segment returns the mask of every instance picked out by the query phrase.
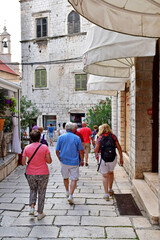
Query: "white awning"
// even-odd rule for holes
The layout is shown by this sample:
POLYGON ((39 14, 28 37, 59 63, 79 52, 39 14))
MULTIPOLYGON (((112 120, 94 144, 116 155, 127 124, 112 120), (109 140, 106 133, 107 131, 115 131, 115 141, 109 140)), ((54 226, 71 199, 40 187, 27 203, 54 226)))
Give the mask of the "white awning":
POLYGON ((83 55, 84 71, 88 73, 101 76, 105 76, 114 78, 129 78, 130 74, 130 70, 134 63, 134 57, 154 56, 156 47, 156 38, 147 38, 131 36, 110 31, 106 30, 94 25, 89 30, 87 34, 86 45, 86 50, 83 55))
POLYGON ((77 12, 90 21, 95 24, 106 29, 114 31, 131 35, 147 37, 160 37, 160 0, 67 0, 70 2, 77 12))
POLYGON ((87 89, 88 93, 104 95, 109 96, 117 96, 117 91, 124 91, 125 89, 125 81, 126 83, 128 79, 122 78, 111 78, 99 76, 91 75, 88 76, 87 89))
POLYGON ((16 84, 10 81, 2 79, 1 77, 0 80, 0 88, 9 90, 15 92, 19 92, 17 91, 22 88, 21 87, 19 84, 16 84))

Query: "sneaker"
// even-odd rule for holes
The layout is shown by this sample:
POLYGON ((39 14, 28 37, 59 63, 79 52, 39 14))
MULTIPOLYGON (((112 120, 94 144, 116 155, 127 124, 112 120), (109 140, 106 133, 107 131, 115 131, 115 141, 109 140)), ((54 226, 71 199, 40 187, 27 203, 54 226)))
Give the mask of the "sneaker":
POLYGON ((42 214, 38 214, 37 219, 38 220, 44 219, 43 218, 46 216, 43 212, 42 214))
POLYGON ((74 204, 73 197, 71 195, 68 197, 68 201, 70 205, 73 205, 74 204))
POLYGON ((109 190, 109 196, 113 196, 114 195, 114 191, 112 190, 113 189, 109 190))
POLYGON ((34 215, 35 209, 36 208, 30 208, 29 216, 30 215, 34 215))
POLYGON ((66 191, 66 194, 65 194, 68 199, 69 196, 69 191, 66 191))
POLYGON ((108 195, 105 194, 103 198, 107 201, 109 201, 109 195, 107 194, 108 195))
POLYGON ((88 166, 88 163, 85 163, 85 166, 88 166))

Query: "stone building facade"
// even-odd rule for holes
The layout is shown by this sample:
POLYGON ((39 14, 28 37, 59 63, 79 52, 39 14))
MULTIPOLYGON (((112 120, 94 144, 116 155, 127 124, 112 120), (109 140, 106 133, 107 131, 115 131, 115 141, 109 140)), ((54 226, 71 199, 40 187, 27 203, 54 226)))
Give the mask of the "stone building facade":
POLYGON ((156 51, 156 56, 152 57, 139 57, 135 58, 135 63, 131 70, 129 83, 127 83, 125 91, 118 92, 118 112, 117 116, 118 122, 118 138, 121 144, 123 152, 124 166, 131 179, 134 191, 137 198, 141 203, 149 218, 152 224, 159 224, 160 195, 159 184, 160 169, 159 166, 160 163, 158 153, 159 155, 159 81, 159 73, 158 75, 160 61, 158 55, 158 48, 156 51), (154 211, 153 208, 153 201, 154 203, 154 211))
POLYGON ((35 103, 40 112, 37 124, 42 126, 46 129, 49 123, 53 123, 56 129, 62 126, 62 123, 71 120, 76 122, 79 124, 83 119, 88 109, 97 104, 101 100, 103 100, 107 97, 98 95, 88 94, 86 88, 87 78, 83 71, 82 55, 84 51, 85 45, 86 32, 91 23, 77 14, 66 0, 53 1, 51 0, 42 1, 38 0, 21 0, 21 32, 22 54, 22 61, 23 65, 22 70, 22 77, 23 81, 22 90, 22 94, 35 103))

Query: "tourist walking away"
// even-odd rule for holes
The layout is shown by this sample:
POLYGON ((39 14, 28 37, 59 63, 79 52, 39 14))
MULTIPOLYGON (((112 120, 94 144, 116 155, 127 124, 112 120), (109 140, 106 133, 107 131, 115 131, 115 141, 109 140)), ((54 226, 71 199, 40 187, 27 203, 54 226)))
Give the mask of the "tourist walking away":
POLYGON ((92 132, 91 138, 93 147, 95 147, 95 138, 98 132, 98 130, 99 130, 97 125, 94 125, 93 129, 94 128, 94 130, 92 132))
POLYGON ((50 146, 53 146, 53 141, 54 129, 53 124, 50 123, 50 124, 48 128, 47 132, 49 136, 50 144, 50 146))
POLYGON ((32 125, 32 130, 38 130, 38 127, 36 123, 34 122, 32 125))
MULTIPOLYGON (((77 123, 74 123, 74 126, 73 133, 80 137, 83 147, 84 148, 85 148, 85 145, 83 137, 80 132, 77 131, 78 127, 77 123)), ((84 149, 83 151, 83 158, 82 160, 79 154, 79 164, 80 166, 84 166, 84 149)))
POLYGON ((119 153, 120 159, 120 165, 123 166, 123 162, 122 151, 121 147, 117 138, 113 133, 111 129, 108 124, 105 124, 101 125, 98 135, 99 136, 94 150, 96 158, 97 156, 101 156, 100 157, 99 164, 100 165, 100 169, 102 176, 103 180, 103 184, 105 193, 104 198, 107 201, 109 201, 109 196, 111 196, 115 193, 114 192, 112 188, 114 178, 114 174, 113 171, 117 163, 116 154, 116 148, 117 148, 119 153), (99 155, 99 151, 100 151, 100 155, 99 155))
POLYGON ((65 127, 66 123, 64 121, 63 125, 63 129, 59 129, 58 134, 59 136, 65 133, 66 133, 66 131, 65 127))
POLYGON ((25 147, 23 154, 22 161, 23 165, 27 164, 26 171, 26 176, 30 189, 30 201, 29 199, 30 210, 29 215, 34 215, 36 202, 37 198, 37 192, 38 194, 38 211, 37 209, 38 214, 37 219, 40 220, 45 217, 45 215, 43 211, 46 191, 47 185, 48 184, 49 172, 47 164, 50 164, 52 161, 50 154, 49 148, 45 145, 40 143, 41 134, 40 131, 36 130, 32 130, 30 134, 30 137, 32 141, 32 143, 25 147))
POLYGON ((48 146, 48 143, 46 139, 46 135, 44 134, 43 133, 43 129, 45 128, 41 127, 38 127, 39 132, 40 130, 41 136, 40 143, 44 144, 48 146))
POLYGON ((91 129, 87 127, 86 128, 86 123, 84 122, 82 122, 82 127, 79 131, 83 137, 85 144, 85 150, 84 148, 85 154, 85 166, 88 166, 88 155, 90 152, 90 141, 92 133, 91 129))
POLYGON ((74 204, 73 198, 73 194, 76 187, 77 181, 79 177, 79 153, 81 157, 82 160, 83 158, 83 147, 80 138, 74 134, 73 135, 74 124, 70 122, 66 122, 66 134, 64 134, 58 137, 56 149, 56 154, 58 158, 61 163, 61 171, 66 191, 66 196, 68 199, 69 204, 74 204), (69 190, 69 178, 71 179, 70 188, 69 190))

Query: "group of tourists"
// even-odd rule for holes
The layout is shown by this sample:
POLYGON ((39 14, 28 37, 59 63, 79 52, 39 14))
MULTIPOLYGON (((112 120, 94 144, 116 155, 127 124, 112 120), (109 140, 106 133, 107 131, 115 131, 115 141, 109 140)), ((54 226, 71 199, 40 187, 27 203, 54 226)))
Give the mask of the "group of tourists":
MULTIPOLYGON (((117 148, 120 158, 120 165, 123 166, 122 150, 117 138, 112 132, 108 124, 104 124, 99 127, 94 125, 94 131, 87 127, 85 122, 82 122, 82 127, 78 132, 78 127, 76 123, 68 122, 63 124, 63 131, 59 131, 56 149, 56 153, 61 165, 61 172, 66 192, 66 196, 69 204, 74 204, 73 196, 79 177, 79 166, 88 166, 88 155, 90 152, 90 143, 92 142, 94 148, 95 158, 97 159, 98 167, 102 175, 105 194, 104 198, 107 202, 114 193, 112 187, 114 176, 113 171, 117 162, 116 153, 115 149, 117 148), (69 178, 71 181, 69 184, 69 178)), ((45 196, 49 175, 48 164, 52 163, 52 160, 49 149, 46 144, 42 143, 42 136, 43 128, 38 128, 31 131, 30 136, 32 143, 25 147, 23 154, 22 163, 23 165, 27 164, 26 172, 26 176, 30 189, 30 201, 29 199, 30 210, 29 214, 34 216, 36 202, 38 193, 38 211, 37 219, 40 220, 46 216, 43 211, 44 207, 45 196)))

